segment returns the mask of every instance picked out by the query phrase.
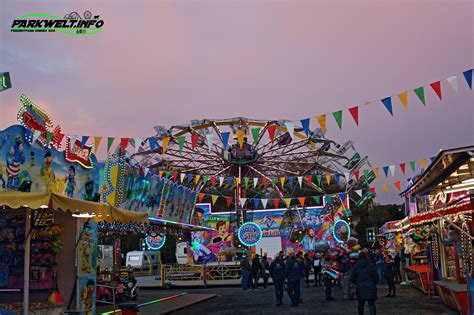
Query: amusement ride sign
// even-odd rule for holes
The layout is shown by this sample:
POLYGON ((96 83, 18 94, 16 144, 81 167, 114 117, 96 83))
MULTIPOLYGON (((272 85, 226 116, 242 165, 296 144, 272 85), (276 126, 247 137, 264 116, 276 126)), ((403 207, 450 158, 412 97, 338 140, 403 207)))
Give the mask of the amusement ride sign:
POLYGON ((261 239, 263 234, 261 229, 256 223, 250 222, 246 222, 248 223, 245 223, 239 228, 238 233, 238 237, 241 243, 246 246, 255 246, 261 239))

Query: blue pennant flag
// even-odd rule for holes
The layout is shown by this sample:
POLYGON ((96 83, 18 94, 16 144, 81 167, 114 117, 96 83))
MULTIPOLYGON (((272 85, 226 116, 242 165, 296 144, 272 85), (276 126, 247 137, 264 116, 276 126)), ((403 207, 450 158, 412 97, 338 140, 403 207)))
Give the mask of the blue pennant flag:
POLYGON ((302 126, 307 137, 308 135, 309 137, 310 127, 310 118, 308 118, 300 120, 302 126))
POLYGON ((233 182, 233 178, 231 177, 229 177, 227 178, 228 186, 231 186, 233 182))
POLYGON ((193 178, 193 175, 191 174, 188 175, 187 183, 190 184, 193 178))
POLYGON ((391 97, 386 97, 388 98, 385 98, 381 100, 384 105, 391 115, 393 116, 393 112, 392 105, 391 97))
POLYGON ((341 175, 337 173, 333 175, 335 176, 334 177, 337 183, 339 183, 339 180, 341 175))
POLYGON ((224 147, 224 150, 227 150, 228 146, 229 136, 230 138, 230 132, 222 132, 221 135, 222 142, 224 147))
POLYGON ((463 74, 468 85, 471 90, 472 88, 472 77, 473 69, 469 69, 471 70, 464 71, 463 74))
POLYGON ((383 170, 385 174, 387 178, 388 176, 389 166, 385 166, 384 165, 383 170))
POLYGON ((292 188, 294 179, 293 177, 289 177, 289 184, 290 188, 292 188))
POLYGON ((149 142, 151 150, 154 151, 157 147, 158 149, 158 144, 157 139, 156 137, 151 137, 150 139, 149 137, 149 142))
POLYGON ((341 201, 343 202, 345 199, 345 193, 340 193, 338 194, 341 201))
POLYGON ((431 158, 430 156, 430 161, 433 162, 435 160, 436 156, 432 156, 431 158))
POLYGON ((81 145, 82 149, 84 147, 87 142, 89 138, 89 136, 82 136, 81 145))
POLYGON ((257 198, 253 198, 255 209, 257 209, 259 205, 260 199, 257 198))

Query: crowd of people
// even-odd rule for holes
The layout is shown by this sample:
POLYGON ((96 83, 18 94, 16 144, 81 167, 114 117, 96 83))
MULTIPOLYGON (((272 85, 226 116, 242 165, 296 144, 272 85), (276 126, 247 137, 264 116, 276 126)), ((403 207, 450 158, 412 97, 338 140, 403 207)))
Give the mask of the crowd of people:
POLYGON ((259 290, 259 279, 263 278, 263 290, 268 290, 268 280, 272 277, 277 306, 282 306, 285 288, 291 302, 290 306, 295 307, 304 302, 304 286, 324 287, 326 301, 336 300, 332 297, 332 287, 337 286, 342 287, 344 298, 358 300, 358 314, 364 314, 364 308, 367 303, 371 315, 376 315, 375 302, 377 298, 377 284, 385 283, 388 287, 388 293, 386 297, 396 297, 396 283, 401 282, 400 259, 398 255, 385 255, 380 251, 371 251, 366 249, 361 251, 355 256, 351 255, 351 259, 339 259, 336 271, 333 267, 334 260, 329 254, 315 253, 291 252, 286 257, 282 251, 275 255, 271 263, 265 254, 262 258, 257 253, 252 259, 244 254, 241 259, 242 281, 243 291, 259 290), (313 271, 314 278, 310 281, 310 272, 313 271), (355 286, 355 294, 351 289, 355 286))

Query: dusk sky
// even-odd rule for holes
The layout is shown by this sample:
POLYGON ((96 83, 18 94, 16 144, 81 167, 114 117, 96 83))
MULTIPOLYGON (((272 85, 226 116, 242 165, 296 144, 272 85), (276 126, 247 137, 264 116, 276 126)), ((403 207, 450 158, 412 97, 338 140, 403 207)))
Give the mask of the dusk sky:
MULTIPOLYGON (((187 123, 192 119, 244 116, 261 119, 300 119, 328 113, 328 137, 340 142, 351 138, 362 155, 368 155, 372 165, 379 167, 436 155, 440 150, 474 143, 474 98, 462 76, 458 79, 459 91, 456 95, 446 81, 442 82, 443 102, 439 100, 431 88, 425 88, 426 106, 422 105, 411 91, 407 111, 395 97, 393 118, 380 102, 360 109, 360 126, 356 127, 348 112, 344 113, 342 131, 337 128, 331 112, 387 97, 460 73, 474 66, 474 1, 249 1, 30 1, 4 0, 0 3, 0 72, 10 71, 13 88, 0 93, 0 130, 16 122, 16 113, 20 107, 19 96, 22 92, 48 111, 56 124, 61 124, 66 134, 95 136, 144 137, 153 135, 155 125, 168 126, 187 123), (104 30, 94 35, 79 37, 56 33, 11 33, 10 27, 14 18, 30 13, 46 13, 61 17, 73 11, 82 12, 87 10, 104 18, 104 30)), ((404 184, 411 171, 403 177, 398 167, 395 178, 383 176, 375 182, 379 202, 401 202, 392 183, 399 179, 404 184), (388 183, 391 191, 385 194, 380 187, 388 183)))

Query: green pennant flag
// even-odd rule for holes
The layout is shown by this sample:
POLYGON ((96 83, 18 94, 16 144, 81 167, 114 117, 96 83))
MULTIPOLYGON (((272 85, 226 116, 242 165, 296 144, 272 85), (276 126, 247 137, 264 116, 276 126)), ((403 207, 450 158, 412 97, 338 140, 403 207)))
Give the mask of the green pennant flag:
POLYGON ((206 175, 204 176, 203 177, 203 183, 206 184, 209 178, 210 177, 206 175))
POLYGON ((181 136, 177 137, 177 138, 179 146, 179 150, 182 151, 185 143, 185 136, 181 136))
POLYGON ((169 178, 170 174, 171 176, 171 171, 166 171, 165 173, 165 177, 168 178, 169 178))
POLYGON ((107 153, 109 152, 112 145, 115 139, 116 138, 110 137, 108 138, 107 147, 107 153))
POLYGON ((317 175, 316 178, 317 176, 317 182, 319 187, 323 187, 321 185, 321 175, 317 175))
POLYGON ((254 145, 256 143, 257 143, 259 137, 260 129, 261 128, 252 128, 251 130, 253 138, 254 145))
POLYGON ((276 178, 272 177, 271 180, 273 188, 274 187, 276 182, 276 178))
POLYGON ((330 203, 332 200, 332 196, 330 195, 326 195, 325 197, 326 203, 330 203))
POLYGON ((333 115, 337 123, 339 128, 342 129, 342 111, 335 111, 337 112, 333 112, 333 115))
POLYGON ((46 131, 48 132, 46 132, 47 138, 46 136, 47 143, 48 145, 51 141, 53 136, 53 133, 51 132, 46 131))
POLYGON ((245 188, 249 188, 248 187, 249 178, 248 177, 244 177, 244 180, 245 188))
POLYGON ((410 163, 410 166, 413 172, 415 171, 415 163, 417 162, 413 161, 408 162, 410 163))
POLYGON ((313 196, 313 198, 318 205, 320 204, 321 200, 321 196, 313 196))
POLYGON ((368 178, 369 170, 364 170, 364 175, 366 179, 368 178))
POLYGON ((424 88, 422 87, 421 87, 414 89, 414 91, 415 93, 423 104, 424 105, 426 105, 425 102, 424 88))

